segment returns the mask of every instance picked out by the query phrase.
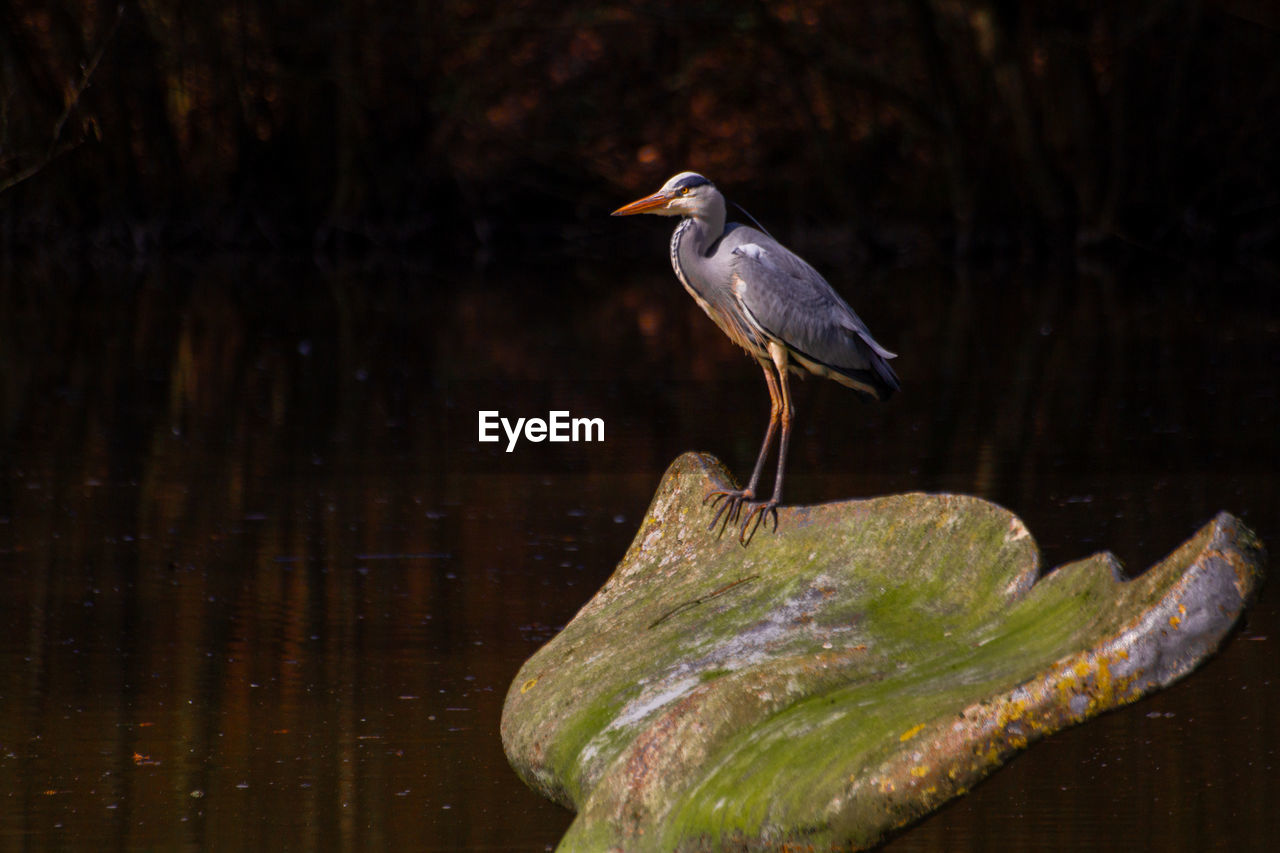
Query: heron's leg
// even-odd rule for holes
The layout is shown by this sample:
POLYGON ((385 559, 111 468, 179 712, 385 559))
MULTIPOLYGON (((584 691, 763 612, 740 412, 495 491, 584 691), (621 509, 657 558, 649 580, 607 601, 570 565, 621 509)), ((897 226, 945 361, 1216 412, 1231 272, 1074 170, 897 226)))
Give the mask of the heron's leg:
POLYGON ((768 426, 750 480, 744 492, 748 499, 755 496, 761 474, 769 454, 769 450, 775 436, 783 409, 783 395, 770 364, 762 362, 762 366, 771 399, 771 408, 768 426))
POLYGON ((723 501, 707 529, 714 529, 723 517, 725 525, 732 521, 736 521, 743 504, 756 496, 759 481, 774 438, 776 434, 783 407, 782 397, 772 364, 761 359, 761 364, 770 394, 771 408, 768 426, 751 477, 745 489, 735 490, 712 490, 704 499, 704 503, 708 501, 717 502, 723 501))
POLYGON ((748 511, 742 522, 739 535, 740 541, 746 546, 762 522, 771 514, 775 532, 778 524, 777 507, 781 499, 787 453, 794 412, 788 386, 788 352, 781 344, 770 342, 769 349, 777 375, 777 384, 780 409, 781 434, 779 441, 777 468, 773 494, 767 501, 749 504, 748 511))

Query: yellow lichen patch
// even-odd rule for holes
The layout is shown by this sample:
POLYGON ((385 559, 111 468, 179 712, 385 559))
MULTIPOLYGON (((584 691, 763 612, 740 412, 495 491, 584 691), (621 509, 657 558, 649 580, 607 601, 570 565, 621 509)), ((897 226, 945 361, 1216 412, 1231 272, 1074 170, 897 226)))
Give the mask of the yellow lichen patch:
POLYGON ((926 765, 918 765, 911 768, 911 775, 917 778, 921 778, 928 774, 930 768, 926 765))
POLYGON ((521 695, 526 693, 535 686, 539 679, 535 677, 528 680, 522 684, 520 689, 521 695))
POLYGON ((1111 697, 1115 687, 1111 673, 1109 662, 1104 658, 1098 660, 1095 675, 1097 692, 1100 698, 1106 699, 1111 697))
POLYGON ((916 736, 918 734, 925 728, 925 724, 921 723, 909 729, 900 736, 900 742, 905 742, 916 736))
POLYGON ((1178 616, 1170 616, 1169 623, 1172 628, 1176 629, 1179 627, 1181 620, 1178 616))

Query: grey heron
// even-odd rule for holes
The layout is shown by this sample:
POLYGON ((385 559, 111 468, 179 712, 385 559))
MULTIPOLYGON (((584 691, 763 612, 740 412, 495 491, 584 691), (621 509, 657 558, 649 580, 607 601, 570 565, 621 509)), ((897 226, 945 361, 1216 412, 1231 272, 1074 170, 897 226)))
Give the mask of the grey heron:
POLYGON ((885 400, 901 386, 888 360, 897 357, 874 340, 865 323, 814 268, 759 228, 726 221, 726 199, 710 180, 695 172, 682 172, 669 179, 657 192, 619 208, 612 215, 651 214, 682 217, 670 240, 670 257, 677 279, 723 332, 761 364, 771 399, 770 421, 750 479, 745 489, 711 491, 705 498, 719 504, 709 527, 740 521, 738 540, 747 545, 761 524, 771 514, 775 531, 794 412, 787 373, 823 375, 871 399, 885 400), (779 440, 774 491, 768 500, 756 499, 760 477, 776 434, 779 440))

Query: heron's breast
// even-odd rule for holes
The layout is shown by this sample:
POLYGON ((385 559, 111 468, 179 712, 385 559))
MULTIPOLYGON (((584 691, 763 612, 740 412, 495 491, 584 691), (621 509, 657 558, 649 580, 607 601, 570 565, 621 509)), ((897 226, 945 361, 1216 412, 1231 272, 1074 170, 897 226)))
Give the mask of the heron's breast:
POLYGON ((686 220, 673 234, 670 246, 673 270, 681 284, 700 307, 732 341, 756 358, 767 357, 767 339, 741 303, 739 293, 742 283, 741 278, 734 274, 731 284, 734 291, 732 297, 719 299, 709 298, 690 278, 681 259, 681 240, 691 220, 686 220))

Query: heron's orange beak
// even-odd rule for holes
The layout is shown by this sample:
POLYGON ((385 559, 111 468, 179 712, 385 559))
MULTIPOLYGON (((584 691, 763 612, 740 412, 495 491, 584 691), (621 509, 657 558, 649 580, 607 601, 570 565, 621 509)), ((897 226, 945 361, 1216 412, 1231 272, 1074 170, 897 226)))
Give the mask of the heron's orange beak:
POLYGON ((611 216, 623 216, 651 212, 665 207, 671 199, 671 195, 659 192, 632 202, 614 211, 611 216))

